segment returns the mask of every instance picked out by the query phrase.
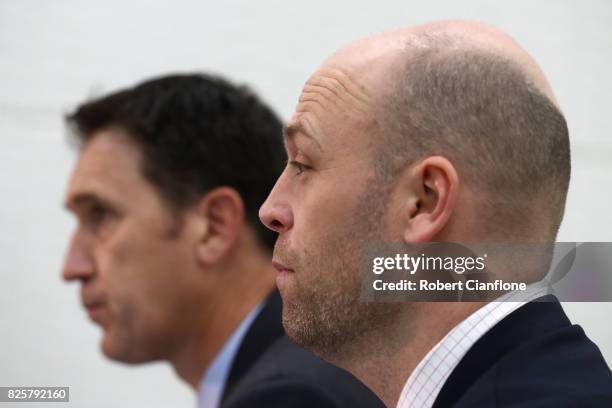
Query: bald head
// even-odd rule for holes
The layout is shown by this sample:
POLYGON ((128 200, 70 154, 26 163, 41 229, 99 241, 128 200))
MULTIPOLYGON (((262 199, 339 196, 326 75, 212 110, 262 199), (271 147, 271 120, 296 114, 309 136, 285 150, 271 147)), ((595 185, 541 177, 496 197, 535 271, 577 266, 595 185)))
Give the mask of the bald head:
POLYGON ((375 146, 373 157, 380 179, 389 184, 400 171, 432 155, 440 155, 449 159, 457 169, 462 183, 477 193, 469 199, 478 201, 478 212, 482 215, 480 220, 489 237, 546 240, 554 239, 562 218, 570 175, 569 141, 566 124, 546 77, 530 55, 508 35, 493 27, 474 22, 448 21, 406 28, 376 35, 351 44, 330 57, 311 79, 316 80, 322 73, 334 71, 347 78, 346 87, 361 95, 378 129, 371 132, 369 145, 375 146))
POLYGON ((367 87, 376 93, 376 89, 383 90, 389 87, 388 75, 393 73, 395 68, 404 64, 412 52, 421 52, 435 48, 443 48, 447 51, 478 50, 512 62, 539 91, 550 99, 552 103, 558 106, 553 92, 543 72, 531 56, 510 36, 497 28, 479 22, 469 21, 441 21, 421 25, 408 27, 377 34, 354 42, 336 52, 323 64, 323 68, 333 67, 345 69, 356 76, 367 87))

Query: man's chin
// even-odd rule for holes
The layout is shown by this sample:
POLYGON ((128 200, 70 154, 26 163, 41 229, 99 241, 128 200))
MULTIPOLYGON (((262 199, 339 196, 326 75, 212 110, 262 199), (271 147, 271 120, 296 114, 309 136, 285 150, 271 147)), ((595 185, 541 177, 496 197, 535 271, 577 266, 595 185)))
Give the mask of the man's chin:
POLYGON ((325 333, 321 333, 317 324, 305 311, 300 309, 294 304, 285 301, 283 307, 282 321, 286 335, 295 343, 318 354, 321 348, 325 343, 325 333))
POLYGON ((340 359, 340 352, 345 344, 331 341, 331 338, 318 330, 303 324, 295 324, 295 321, 283 318, 283 324, 287 337, 296 344, 311 352, 320 358, 327 361, 340 366, 343 360, 340 359))
POLYGON ((146 358, 142 350, 118 341, 105 332, 101 342, 101 350, 105 357, 111 360, 127 364, 138 364, 153 361, 149 358, 146 358))

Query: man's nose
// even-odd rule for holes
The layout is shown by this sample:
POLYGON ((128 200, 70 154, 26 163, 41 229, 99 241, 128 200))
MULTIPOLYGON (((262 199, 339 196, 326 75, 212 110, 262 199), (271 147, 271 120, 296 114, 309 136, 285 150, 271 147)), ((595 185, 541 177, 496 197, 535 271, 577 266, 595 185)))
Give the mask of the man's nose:
POLYGON ((289 206, 276 203, 273 200, 273 194, 272 192, 268 198, 261 207, 259 211, 259 218, 266 227, 278 233, 282 233, 287 231, 293 227, 293 215, 289 206))
POLYGON ((91 254, 90 250, 82 238, 81 238, 77 232, 73 237, 66 255, 62 272, 62 278, 68 281, 75 280, 84 280, 92 277, 95 273, 95 264, 91 254))

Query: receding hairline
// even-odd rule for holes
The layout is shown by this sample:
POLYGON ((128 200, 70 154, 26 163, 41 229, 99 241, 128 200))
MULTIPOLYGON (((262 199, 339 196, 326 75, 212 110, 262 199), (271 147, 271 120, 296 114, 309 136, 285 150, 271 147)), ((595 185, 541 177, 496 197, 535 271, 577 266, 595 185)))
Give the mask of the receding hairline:
POLYGON ((326 60, 323 66, 336 65, 343 65, 351 71, 358 73, 370 88, 384 90, 389 84, 388 79, 408 62, 412 54, 434 49, 459 52, 479 52, 504 59, 510 62, 528 78, 530 82, 560 110, 558 102, 544 73, 532 56, 507 33, 495 27, 480 22, 460 20, 456 21, 441 21, 397 29, 372 35, 349 44, 335 53, 326 60), (385 65, 382 70, 378 64, 385 65), (378 70, 377 74, 371 73, 378 70))
POLYGON ((525 50, 511 37, 506 33, 493 27, 478 23, 462 22, 452 22, 446 25, 442 23, 426 25, 416 32, 407 35, 403 38, 404 48, 398 56, 399 62, 396 66, 403 66, 410 63, 410 58, 417 54, 421 54, 428 51, 435 51, 441 55, 445 54, 458 56, 462 55, 477 54, 485 55, 511 65, 523 75, 530 84, 546 97, 559 109, 559 105, 548 81, 544 73, 530 54, 525 50), (430 26, 440 27, 436 30, 426 30, 430 26))

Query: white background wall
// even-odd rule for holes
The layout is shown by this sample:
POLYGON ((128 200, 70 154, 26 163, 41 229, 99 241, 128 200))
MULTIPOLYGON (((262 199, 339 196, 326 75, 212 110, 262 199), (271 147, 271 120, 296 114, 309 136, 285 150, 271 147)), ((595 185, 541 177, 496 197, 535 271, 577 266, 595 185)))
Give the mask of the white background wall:
MULTIPOLYGON (((611 190, 612 124, 612 2, 605 0, 432 1, 382 0, 371 2, 316 0, 301 2, 279 1, 144 1, 0 0, 0 253, 3 263, 0 274, 0 386, 50 385, 71 386, 71 402, 60 407, 148 407, 191 406, 195 401, 189 389, 178 381, 167 364, 151 364, 135 368, 109 362, 98 352, 99 330, 88 321, 78 302, 77 285, 68 286, 59 280, 60 266, 73 221, 62 208, 62 195, 75 154, 67 146, 61 115, 88 96, 114 90, 153 75, 179 71, 211 70, 252 85, 286 120, 291 113, 304 80, 328 54, 347 42, 378 31, 437 19, 464 18, 483 20, 507 30, 534 55, 547 74, 570 124, 573 153, 573 175, 566 215, 559 241, 612 241, 611 190)), ((611 304, 566 304, 567 313, 598 343, 608 361, 612 362, 611 304)))

